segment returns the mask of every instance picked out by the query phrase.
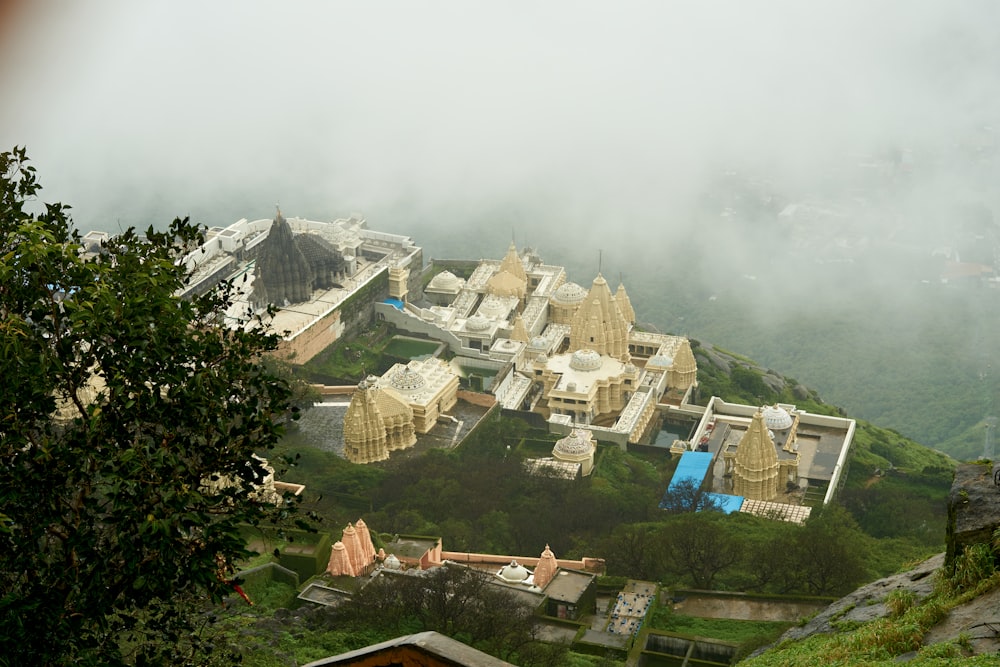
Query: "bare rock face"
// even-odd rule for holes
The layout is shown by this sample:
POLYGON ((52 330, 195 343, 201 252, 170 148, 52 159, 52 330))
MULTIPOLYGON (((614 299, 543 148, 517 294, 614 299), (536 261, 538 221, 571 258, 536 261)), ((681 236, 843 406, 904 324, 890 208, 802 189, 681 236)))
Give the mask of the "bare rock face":
POLYGON ((939 554, 919 564, 911 570, 881 579, 861 587, 850 594, 834 602, 804 625, 790 628, 778 641, 801 639, 817 633, 829 633, 835 631, 837 624, 846 622, 863 623, 888 615, 889 611, 884 603, 887 596, 893 591, 903 589, 913 592, 919 600, 930 595, 934 589, 934 573, 943 564, 944 554, 939 554))
POLYGON ((989 464, 970 463, 959 465, 956 470, 955 477, 949 496, 948 506, 949 518, 947 529, 947 546, 945 566, 950 572, 953 567, 954 560, 967 546, 978 543, 990 543, 994 531, 1000 527, 1000 487, 994 484, 993 475, 993 466, 989 464))

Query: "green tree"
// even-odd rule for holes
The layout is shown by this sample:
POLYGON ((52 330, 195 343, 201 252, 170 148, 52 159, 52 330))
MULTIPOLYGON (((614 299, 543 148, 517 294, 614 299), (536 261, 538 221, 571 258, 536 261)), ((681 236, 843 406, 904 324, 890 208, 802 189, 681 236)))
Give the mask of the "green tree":
POLYGON ((197 247, 201 233, 186 220, 175 220, 166 232, 126 230, 91 256, 85 256, 64 205, 48 204, 41 213, 29 213, 40 187, 22 148, 0 154, 0 371, 0 510, 5 516, 0 545, 0 664, 161 664, 200 661, 211 648, 195 628, 205 604, 233 593, 228 579, 235 561, 248 555, 238 527, 287 512, 253 492, 264 470, 251 456, 274 445, 289 411, 290 388, 263 365, 261 355, 278 343, 257 318, 247 313, 243 326, 227 326, 224 320, 233 298, 232 285, 187 300, 178 296, 189 275, 180 253, 197 247))
POLYGON ((845 594, 867 579, 869 574, 868 566, 870 538, 862 532, 850 514, 842 507, 834 505, 825 507, 809 519, 801 530, 797 532, 795 551, 798 569, 808 591, 816 595, 834 595, 845 594))
POLYGON ((736 565, 740 561, 742 550, 741 541, 735 531, 726 529, 731 525, 726 516, 716 512, 701 512, 678 515, 670 521, 665 530, 666 546, 664 552, 668 557, 669 566, 677 572, 688 575, 696 588, 710 590, 717 576, 736 565))

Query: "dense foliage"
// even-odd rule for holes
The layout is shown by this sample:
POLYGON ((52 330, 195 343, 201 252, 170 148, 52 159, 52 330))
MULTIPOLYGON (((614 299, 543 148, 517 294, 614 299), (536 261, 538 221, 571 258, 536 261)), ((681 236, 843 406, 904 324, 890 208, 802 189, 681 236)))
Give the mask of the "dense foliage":
POLYGON ((232 294, 230 286, 187 301, 177 296, 188 275, 178 256, 201 239, 195 225, 176 219, 165 232, 127 230, 91 255, 84 255, 65 206, 50 203, 38 214, 29 212, 40 188, 22 148, 0 155, 0 372, 0 513, 0 664, 160 664, 198 661, 212 650, 201 633, 200 608, 230 591, 234 562, 247 554, 238 526, 286 512, 252 492, 265 471, 251 456, 279 439, 290 398, 289 386, 260 363, 260 353, 273 348, 277 341, 248 313, 243 328, 224 325, 232 294))

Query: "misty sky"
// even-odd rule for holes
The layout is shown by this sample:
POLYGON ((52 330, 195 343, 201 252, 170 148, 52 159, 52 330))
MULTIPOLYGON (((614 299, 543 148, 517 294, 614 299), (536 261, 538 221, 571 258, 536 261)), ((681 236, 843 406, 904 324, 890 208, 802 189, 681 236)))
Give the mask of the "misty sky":
MULTIPOLYGON (((891 369, 917 365, 931 350, 955 353, 917 386, 933 386, 942 370, 956 383, 982 383, 984 361, 1000 354, 991 323, 1000 317, 995 301, 956 292, 912 291, 932 249, 952 245, 970 209, 1000 221, 1000 4, 994 0, 809 1, 495 2, 188 1, 8 0, 0 10, 0 149, 25 144, 42 178, 44 200, 70 203, 80 230, 158 226, 181 214, 212 227, 273 215, 276 201, 286 215, 328 220, 360 211, 374 229, 412 235, 430 257, 501 257, 512 236, 586 285, 594 274, 600 249, 606 275, 624 273, 639 316, 663 328, 761 354, 760 360, 831 391, 827 397, 863 415, 877 415, 878 401, 858 402, 856 387, 901 391, 891 369), (828 213, 796 229, 776 214, 797 201, 828 213), (853 343, 889 332, 891 345, 878 344, 876 363, 852 358, 853 343), (797 359, 782 335, 791 321, 813 332, 797 359), (961 338, 942 340, 938 324, 961 320, 961 338), (834 362, 836 374, 806 365, 813 358, 834 362), (755 319, 757 343, 743 323, 755 319)), ((967 235, 965 249, 989 258, 989 245, 967 235)), ((888 424, 907 430, 905 414, 888 424)))
POLYGON ((721 2, 59 2, 25 2, 0 47, 0 146, 27 145, 46 187, 44 198, 72 203, 81 229, 147 224, 185 213, 211 226, 271 215, 276 201, 287 214, 329 219, 359 210, 374 227, 418 235, 423 227, 488 238, 548 238, 550 226, 590 248, 597 222, 628 231, 650 229, 657 240, 685 228, 691 203, 721 168, 760 173, 788 191, 808 192, 845 158, 905 147, 922 155, 938 153, 997 119, 1000 5, 994 2, 721 2))

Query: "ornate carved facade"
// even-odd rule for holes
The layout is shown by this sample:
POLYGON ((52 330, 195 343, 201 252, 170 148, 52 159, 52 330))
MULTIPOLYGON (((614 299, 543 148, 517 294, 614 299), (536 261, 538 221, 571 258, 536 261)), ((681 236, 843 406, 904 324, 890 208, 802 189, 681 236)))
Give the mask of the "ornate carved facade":
POLYGON ((353 463, 367 463, 388 459, 389 452, 412 446, 416 441, 413 412, 403 400, 378 387, 373 377, 360 383, 354 393, 344 420, 345 457, 353 463))
POLYGON ((312 234, 294 234, 279 209, 268 234, 258 251, 255 265, 252 302, 258 306, 272 304, 280 307, 310 300, 314 290, 331 288, 343 274, 345 267, 344 259, 340 252, 320 236, 312 234))
MULTIPOLYGON (((786 484, 790 482, 795 483, 798 477, 799 454, 791 448, 791 440, 780 452, 771 435, 762 410, 757 410, 753 416, 747 430, 743 435, 734 453, 728 452, 724 454, 726 473, 732 476, 733 494, 749 499, 766 501, 775 498, 780 492, 784 492, 786 484)), ((786 428, 790 428, 792 424, 790 419, 786 428)))

